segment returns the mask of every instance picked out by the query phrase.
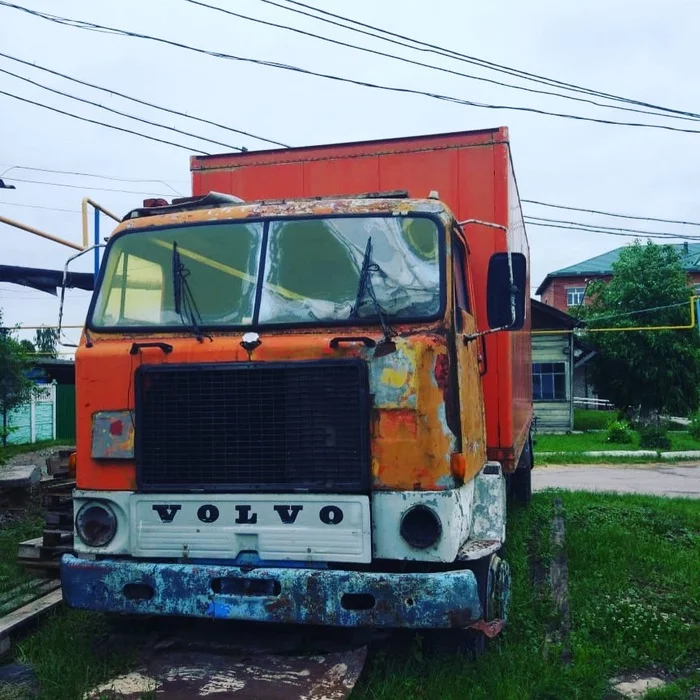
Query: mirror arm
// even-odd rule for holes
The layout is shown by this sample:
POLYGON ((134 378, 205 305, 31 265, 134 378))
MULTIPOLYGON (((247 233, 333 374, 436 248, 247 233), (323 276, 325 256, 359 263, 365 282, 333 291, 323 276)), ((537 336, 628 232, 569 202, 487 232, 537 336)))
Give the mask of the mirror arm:
POLYGON ((469 219, 461 221, 457 222, 460 226, 471 225, 469 224, 482 225, 487 227, 496 228, 502 230, 507 233, 507 227, 499 224, 478 219, 469 219))
POLYGON ((465 345, 467 345, 471 342, 478 339, 491 334, 498 332, 505 331, 509 330, 512 324, 482 331, 473 334, 467 335, 463 335, 463 340, 465 345))
POLYGON ((83 249, 68 258, 64 266, 60 302, 59 311, 58 336, 58 341, 61 346, 66 347, 78 347, 77 344, 62 342, 61 338, 62 332, 62 326, 63 312, 65 297, 65 292, 67 284, 68 272, 68 268, 71 262, 86 253, 95 249, 106 247, 106 244, 96 244, 83 249))
MULTIPOLYGON (((505 326, 477 333, 470 336, 464 336, 464 340, 465 344, 477 338, 490 333, 506 330, 515 325, 517 318, 516 299, 517 291, 514 285, 514 279, 512 257, 510 249, 507 253, 509 270, 510 293, 511 323, 505 326)), ((457 223, 461 226, 472 225, 480 225, 501 230, 506 233, 506 243, 507 239, 508 228, 503 225, 478 219, 466 219, 457 223)))

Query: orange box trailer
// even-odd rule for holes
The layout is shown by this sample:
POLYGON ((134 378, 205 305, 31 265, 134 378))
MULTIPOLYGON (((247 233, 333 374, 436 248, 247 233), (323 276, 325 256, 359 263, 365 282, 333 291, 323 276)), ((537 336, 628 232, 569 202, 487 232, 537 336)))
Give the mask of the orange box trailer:
MULTIPOLYGON (((211 191, 235 195, 246 200, 266 200, 319 197, 399 190, 404 190, 413 198, 436 196, 450 207, 467 232, 479 329, 486 329, 486 283, 489 258, 496 252, 516 252, 530 255, 511 158, 506 127, 485 130, 341 144, 191 157, 193 195, 204 195, 211 191)), ((500 461, 506 472, 513 471, 528 440, 533 413, 532 402, 530 311, 527 304, 525 324, 521 331, 488 335, 482 338, 482 363, 488 454, 489 459, 500 461)))

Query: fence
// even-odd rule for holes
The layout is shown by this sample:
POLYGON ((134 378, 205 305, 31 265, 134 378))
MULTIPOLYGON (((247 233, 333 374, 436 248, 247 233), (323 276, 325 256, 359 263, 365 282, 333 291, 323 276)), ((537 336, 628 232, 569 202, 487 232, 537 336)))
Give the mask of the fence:
POLYGON ((7 422, 10 432, 7 440, 8 444, 23 444, 46 440, 53 440, 56 436, 56 383, 44 385, 39 385, 30 402, 14 410, 9 412, 7 422))
POLYGON ((573 402, 575 407, 596 409, 601 410, 614 410, 614 405, 609 400, 578 397, 574 397, 573 402))
POLYGON ((58 384, 56 388, 56 439, 64 441, 67 444, 73 444, 76 438, 76 419, 75 388, 75 384, 58 384))

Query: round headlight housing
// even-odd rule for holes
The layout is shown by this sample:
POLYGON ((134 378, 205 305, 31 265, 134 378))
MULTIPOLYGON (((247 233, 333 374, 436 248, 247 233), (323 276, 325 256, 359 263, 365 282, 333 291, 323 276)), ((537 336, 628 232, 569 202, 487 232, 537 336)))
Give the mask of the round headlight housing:
POLYGON ((96 502, 90 502, 83 505, 79 510, 76 517, 76 531, 83 543, 92 547, 103 547, 109 544, 116 534, 117 520, 113 510, 107 504, 96 502))
POLYGON ((442 534, 442 527, 440 519, 436 513, 430 508, 424 505, 415 505, 405 512, 402 518, 400 528, 400 533, 403 539, 411 546, 418 549, 425 549, 437 543, 442 534))

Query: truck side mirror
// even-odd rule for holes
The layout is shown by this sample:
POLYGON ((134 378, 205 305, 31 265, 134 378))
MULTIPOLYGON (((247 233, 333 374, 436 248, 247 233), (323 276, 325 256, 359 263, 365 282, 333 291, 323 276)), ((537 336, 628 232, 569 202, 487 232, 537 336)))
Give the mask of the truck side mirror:
POLYGON ((520 330, 524 324, 527 293, 527 263, 525 255, 521 253, 496 253, 490 257, 487 282, 487 310, 489 329, 520 330))

